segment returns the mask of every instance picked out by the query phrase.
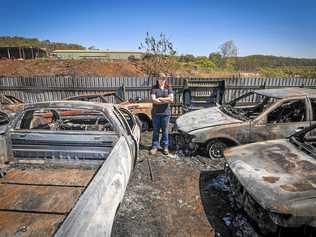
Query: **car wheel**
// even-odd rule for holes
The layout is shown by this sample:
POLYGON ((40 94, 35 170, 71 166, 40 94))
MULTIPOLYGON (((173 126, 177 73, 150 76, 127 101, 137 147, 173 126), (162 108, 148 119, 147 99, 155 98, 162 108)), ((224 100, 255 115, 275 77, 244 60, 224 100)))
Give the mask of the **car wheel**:
POLYGON ((211 159, 218 159, 223 158, 224 153, 224 149, 228 146, 225 143, 219 140, 215 140, 208 142, 207 149, 208 154, 211 159))

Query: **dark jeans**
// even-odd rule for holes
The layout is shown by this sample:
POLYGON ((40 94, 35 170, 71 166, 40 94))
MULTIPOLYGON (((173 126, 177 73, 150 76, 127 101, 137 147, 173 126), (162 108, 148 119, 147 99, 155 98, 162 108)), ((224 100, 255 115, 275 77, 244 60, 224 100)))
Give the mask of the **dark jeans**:
POLYGON ((170 115, 164 115, 154 114, 152 115, 153 129, 152 144, 152 148, 160 148, 159 135, 160 130, 162 130, 162 136, 161 143, 163 147, 164 148, 168 148, 169 143, 168 136, 168 127, 170 119, 170 115))

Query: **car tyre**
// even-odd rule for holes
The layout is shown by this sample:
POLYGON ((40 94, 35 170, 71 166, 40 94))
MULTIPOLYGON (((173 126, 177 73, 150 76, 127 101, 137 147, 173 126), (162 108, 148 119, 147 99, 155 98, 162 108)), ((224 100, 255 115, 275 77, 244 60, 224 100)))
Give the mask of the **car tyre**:
POLYGON ((224 149, 228 147, 225 143, 219 140, 211 140, 213 141, 209 141, 207 145, 207 151, 209 158, 214 159, 219 159, 223 158, 224 154, 224 149))

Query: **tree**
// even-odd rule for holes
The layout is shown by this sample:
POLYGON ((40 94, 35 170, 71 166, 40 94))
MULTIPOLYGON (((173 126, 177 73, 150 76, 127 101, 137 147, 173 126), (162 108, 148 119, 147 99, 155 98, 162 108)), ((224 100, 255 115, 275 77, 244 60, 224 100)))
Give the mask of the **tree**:
POLYGON ((194 62, 195 58, 194 55, 190 54, 185 54, 187 55, 182 55, 179 57, 179 61, 182 62, 188 63, 189 62, 194 62))
POLYGON ((199 56, 201 57, 196 57, 196 63, 200 68, 210 70, 215 68, 215 64, 211 61, 205 56, 199 56))
POLYGON ((158 39, 148 33, 146 33, 145 41, 141 43, 139 49, 145 51, 145 55, 143 61, 143 69, 147 75, 152 76, 158 76, 160 73, 171 74, 174 69, 176 65, 175 55, 176 53, 172 42, 167 38, 165 34, 161 33, 158 39))
POLYGON ((223 61, 222 56, 219 52, 212 52, 214 53, 210 53, 209 56, 209 60, 213 63, 218 67, 221 67, 223 65, 223 61))
POLYGON ((220 53, 222 57, 222 58, 233 57, 237 57, 238 55, 238 49, 234 42, 231 40, 229 41, 227 41, 220 46, 220 53))

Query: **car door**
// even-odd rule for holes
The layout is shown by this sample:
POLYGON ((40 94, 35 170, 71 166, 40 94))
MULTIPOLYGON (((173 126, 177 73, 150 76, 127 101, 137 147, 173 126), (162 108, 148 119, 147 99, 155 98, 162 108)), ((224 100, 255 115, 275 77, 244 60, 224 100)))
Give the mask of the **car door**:
MULTIPOLYGON (((42 163, 47 161, 72 163, 78 163, 87 161, 97 163, 103 162, 107 157, 112 148, 114 139, 117 134, 114 130, 110 128, 105 131, 82 129, 80 122, 84 123, 86 120, 80 118, 87 115, 75 114, 83 112, 81 110, 64 110, 65 117, 57 119, 59 120, 67 118, 68 120, 77 116, 76 120, 78 124, 74 125, 71 122, 72 130, 67 130, 60 128, 62 127, 53 128, 54 124, 58 122, 50 118, 50 113, 57 112, 53 109, 34 109, 23 112, 9 131, 12 147, 11 147, 14 158, 29 163, 42 163), (34 119, 35 116, 48 117, 52 124, 51 127, 34 125, 35 124, 34 119)), ((97 111, 99 116, 104 116, 104 120, 107 121, 107 119, 102 111, 97 111)))
POLYGON ((251 134, 251 138, 252 142, 283 138, 285 138, 306 127, 309 126, 310 121, 310 106, 306 97, 300 98, 293 98, 284 100, 276 104, 267 110, 266 113, 253 123, 251 134))

